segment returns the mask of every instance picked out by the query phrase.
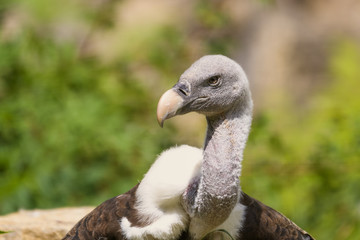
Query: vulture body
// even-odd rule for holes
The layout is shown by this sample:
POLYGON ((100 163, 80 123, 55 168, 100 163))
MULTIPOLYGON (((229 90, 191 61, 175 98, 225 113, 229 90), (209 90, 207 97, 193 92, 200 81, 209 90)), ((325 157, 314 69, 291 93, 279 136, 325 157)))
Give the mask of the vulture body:
MULTIPOLYGON (((142 216, 135 207, 136 192, 138 184, 134 188, 123 194, 108 200, 101 204, 90 213, 77 223, 65 237, 64 240, 118 240, 141 239, 157 239, 154 237, 148 236, 128 238, 120 226, 121 219, 126 218, 132 223, 132 227, 141 229, 152 224, 143 222, 142 216)), ((257 200, 243 193, 239 203, 246 209, 243 221, 239 223, 243 225, 236 231, 237 237, 233 239, 241 240, 309 240, 313 239, 309 234, 300 228, 280 213, 257 200)), ((174 238, 157 238, 160 239, 168 239, 189 240, 191 239, 186 227, 174 238)), ((208 239, 219 239, 214 237, 210 234, 208 239)), ((224 233, 221 233, 224 239, 228 239, 224 233)), ((214 232, 214 235, 218 233, 214 232)))
POLYGON ((166 119, 193 111, 205 115, 208 124, 207 133, 203 150, 184 145, 167 150, 159 156, 141 182, 128 192, 111 199, 103 203, 77 223, 63 239, 97 239, 130 239, 134 240, 147 239, 226 239, 227 232, 234 239, 300 239, 313 239, 311 236, 277 211, 252 198, 241 191, 239 181, 243 152, 250 129, 252 117, 252 100, 247 78, 241 67, 231 59, 220 55, 209 55, 201 58, 183 73, 176 85, 160 98, 157 111, 158 120, 161 127, 166 119))

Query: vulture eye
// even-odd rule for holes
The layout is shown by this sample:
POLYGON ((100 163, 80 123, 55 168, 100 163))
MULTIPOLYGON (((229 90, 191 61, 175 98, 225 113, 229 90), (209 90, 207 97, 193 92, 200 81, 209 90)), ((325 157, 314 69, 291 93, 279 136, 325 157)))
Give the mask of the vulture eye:
POLYGON ((211 77, 207 80, 209 85, 210 86, 215 87, 219 86, 221 82, 220 80, 220 76, 213 76, 211 77))

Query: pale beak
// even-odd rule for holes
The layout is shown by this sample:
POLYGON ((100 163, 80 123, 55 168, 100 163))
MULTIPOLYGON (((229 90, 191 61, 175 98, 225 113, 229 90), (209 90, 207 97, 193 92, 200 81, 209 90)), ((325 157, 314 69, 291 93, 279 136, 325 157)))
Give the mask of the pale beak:
POLYGON ((176 115, 178 110, 183 106, 184 100, 174 89, 169 89, 171 90, 166 91, 161 97, 158 103, 157 110, 157 119, 160 126, 163 127, 163 124, 165 120, 170 118, 176 115))

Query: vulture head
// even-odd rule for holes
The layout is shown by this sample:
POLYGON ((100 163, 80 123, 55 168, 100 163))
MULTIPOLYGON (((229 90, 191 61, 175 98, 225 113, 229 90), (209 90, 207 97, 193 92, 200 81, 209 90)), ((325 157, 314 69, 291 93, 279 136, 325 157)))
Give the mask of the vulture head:
POLYGON ((208 117, 212 117, 226 112, 232 109, 236 105, 238 106, 251 101, 249 86, 246 76, 239 64, 227 57, 220 55, 209 55, 201 58, 182 74, 178 82, 169 90, 163 94, 158 103, 157 116, 158 122, 162 127, 165 120, 180 114, 185 114, 189 112, 197 112, 203 114, 208 117))

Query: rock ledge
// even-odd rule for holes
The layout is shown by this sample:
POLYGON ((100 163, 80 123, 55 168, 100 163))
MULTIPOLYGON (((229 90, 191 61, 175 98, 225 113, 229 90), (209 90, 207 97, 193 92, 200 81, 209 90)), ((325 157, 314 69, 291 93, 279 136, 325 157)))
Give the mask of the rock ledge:
POLYGON ((0 216, 0 231, 10 232, 5 234, 0 234, 0 240, 47 240, 53 240, 60 239, 70 230, 73 225, 93 209, 94 207, 75 207, 73 208, 63 208, 47 210, 23 210, 3 216, 0 216))

